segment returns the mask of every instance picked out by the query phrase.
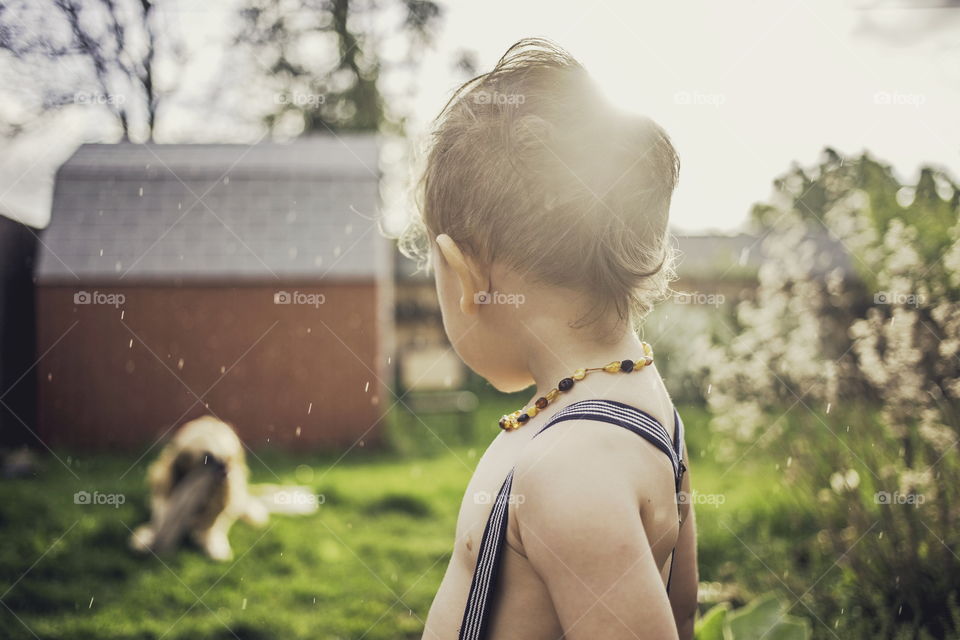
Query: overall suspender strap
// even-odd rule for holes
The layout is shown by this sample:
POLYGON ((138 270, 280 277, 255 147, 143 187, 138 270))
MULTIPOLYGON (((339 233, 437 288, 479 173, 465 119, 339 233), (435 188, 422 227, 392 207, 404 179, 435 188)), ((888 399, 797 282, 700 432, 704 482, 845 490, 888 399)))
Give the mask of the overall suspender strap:
MULTIPOLYGON (((459 633, 459 640, 479 640, 484 638, 489 622, 492 598, 492 589, 495 584, 507 530, 509 501, 513 477, 511 469, 496 497, 482 537, 475 569, 459 633)), ((678 413, 674 411, 674 439, 672 443, 666 430, 655 418, 636 408, 619 402, 604 400, 587 400, 572 404, 557 413, 534 437, 538 436, 553 425, 566 420, 589 420, 610 423, 627 429, 639 435, 662 451, 671 461, 674 471, 679 515, 681 483, 685 467, 682 454, 683 426, 678 413)), ((667 586, 669 592, 676 548, 671 555, 667 586)))
MULTIPOLYGON (((675 424, 674 433, 674 448, 679 461, 678 473, 676 475, 676 492, 678 512, 678 520, 681 527, 683 523, 680 511, 682 503, 682 485, 683 475, 686 470, 686 466, 683 461, 682 453, 683 441, 683 425, 678 412, 674 409, 675 424)), ((671 553, 670 564, 666 588, 668 595, 671 585, 676 553, 676 546, 671 553)), ((679 540, 679 527, 678 529, 678 542, 679 540)))
POLYGON ((477 565, 473 576, 459 635, 459 640, 478 640, 484 637, 489 618, 490 590, 495 583, 500 564, 502 543, 506 536, 508 507, 513 475, 512 469, 498 493, 484 531, 479 549, 477 565))

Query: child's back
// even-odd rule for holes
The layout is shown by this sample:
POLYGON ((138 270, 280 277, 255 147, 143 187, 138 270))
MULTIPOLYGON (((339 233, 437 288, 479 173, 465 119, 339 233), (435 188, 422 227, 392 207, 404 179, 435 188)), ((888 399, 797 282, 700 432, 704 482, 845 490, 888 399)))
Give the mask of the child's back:
POLYGON ((453 556, 426 623, 425 638, 671 638, 691 638, 696 602, 695 532, 691 509, 679 496, 689 491, 680 423, 646 346, 638 338, 631 325, 667 287, 671 255, 666 233, 669 200, 677 177, 677 158, 664 132, 648 119, 617 113, 600 98, 583 69, 566 54, 545 42, 529 41, 515 45, 493 71, 465 85, 440 116, 423 182, 424 226, 436 268, 437 286, 448 337, 464 361, 499 389, 513 392, 536 384, 536 391, 523 408, 501 420, 503 429, 480 460, 461 505, 453 556))

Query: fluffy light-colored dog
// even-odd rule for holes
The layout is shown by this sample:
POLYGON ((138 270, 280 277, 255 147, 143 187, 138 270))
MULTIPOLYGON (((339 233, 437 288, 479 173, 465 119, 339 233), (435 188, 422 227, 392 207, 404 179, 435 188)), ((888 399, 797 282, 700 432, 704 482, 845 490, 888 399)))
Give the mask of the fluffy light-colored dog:
POLYGON ((147 471, 151 495, 151 520, 134 531, 129 544, 134 550, 161 553, 174 549, 184 537, 190 536, 211 559, 228 560, 233 556, 228 537, 229 528, 239 517, 259 527, 265 524, 269 516, 267 506, 248 492, 248 472, 243 445, 230 425, 211 416, 205 416, 189 422, 181 427, 147 471))

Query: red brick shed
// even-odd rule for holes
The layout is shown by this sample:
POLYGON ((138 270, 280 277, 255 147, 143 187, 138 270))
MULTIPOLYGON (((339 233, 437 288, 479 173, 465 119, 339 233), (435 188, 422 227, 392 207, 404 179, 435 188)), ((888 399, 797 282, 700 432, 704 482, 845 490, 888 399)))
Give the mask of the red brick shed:
POLYGON ((226 145, 83 145, 57 173, 50 225, 44 235, 37 268, 38 402, 39 435, 48 445, 82 449, 134 449, 152 446, 183 421, 209 412, 231 422, 251 448, 271 444, 299 448, 339 448, 375 444, 387 399, 388 356, 392 338, 392 282, 389 244, 377 229, 379 172, 376 140, 370 136, 313 137, 288 144, 226 145))

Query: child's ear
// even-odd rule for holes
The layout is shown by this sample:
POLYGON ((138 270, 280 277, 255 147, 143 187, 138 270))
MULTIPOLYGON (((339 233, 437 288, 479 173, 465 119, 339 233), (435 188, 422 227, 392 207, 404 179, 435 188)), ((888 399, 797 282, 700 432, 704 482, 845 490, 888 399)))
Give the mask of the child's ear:
POLYGON ((445 234, 437 235, 436 242, 437 246, 443 258, 457 276, 461 289, 460 308, 466 314, 471 315, 477 313, 478 307, 476 294, 481 291, 481 278, 475 267, 451 237, 445 234))

